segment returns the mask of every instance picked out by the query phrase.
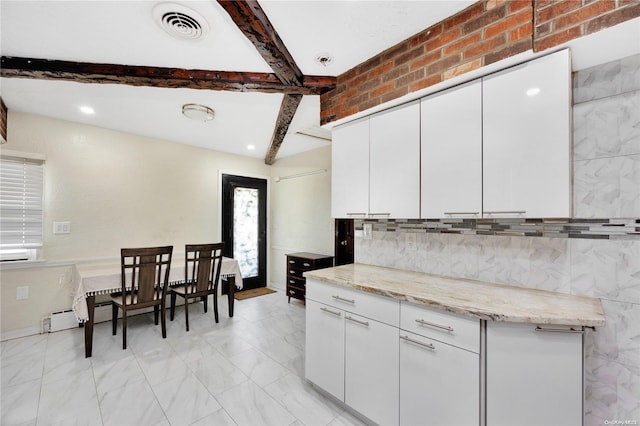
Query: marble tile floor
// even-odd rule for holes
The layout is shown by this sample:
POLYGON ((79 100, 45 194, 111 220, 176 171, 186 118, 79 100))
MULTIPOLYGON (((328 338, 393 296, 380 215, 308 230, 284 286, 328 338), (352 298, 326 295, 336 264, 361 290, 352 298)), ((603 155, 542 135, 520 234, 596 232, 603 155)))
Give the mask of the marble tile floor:
POLYGON ((359 420, 325 397, 304 380, 305 307, 298 300, 288 303, 282 291, 236 302, 234 318, 227 318, 226 295, 219 299, 220 322, 215 324, 212 306, 204 315, 201 303, 190 307, 190 332, 186 333, 182 308, 177 309, 174 322, 167 321, 167 339, 162 339, 160 326, 154 326, 152 313, 131 317, 128 326, 128 350, 122 350, 121 326, 116 336, 111 336, 111 322, 100 323, 95 326, 93 358, 84 358, 84 329, 75 329, 5 341, 0 344, 1 386, 0 422, 1 426, 34 425, 102 425, 106 426, 177 425, 209 426, 218 425, 362 425, 359 420))

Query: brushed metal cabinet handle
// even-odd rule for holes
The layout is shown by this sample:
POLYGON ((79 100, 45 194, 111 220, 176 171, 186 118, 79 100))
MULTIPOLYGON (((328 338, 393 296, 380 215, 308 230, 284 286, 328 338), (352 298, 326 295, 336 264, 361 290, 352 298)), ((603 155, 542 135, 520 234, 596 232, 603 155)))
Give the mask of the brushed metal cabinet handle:
POLYGON ((583 334, 585 330, 580 330, 572 328, 568 329, 556 328, 543 328, 539 326, 537 326, 535 330, 537 332, 541 332, 562 333, 578 333, 583 334))
POLYGON ((369 326, 369 322, 365 321, 362 321, 349 316, 345 316, 345 319, 349 320, 356 323, 363 325, 368 327, 369 326))
POLYGON ((453 332, 453 328, 449 326, 445 326, 429 322, 422 319, 416 319, 415 322, 420 323, 418 324, 433 327, 451 332, 453 332))
POLYGON ((412 339, 405 335, 406 336, 400 336, 400 339, 410 343, 416 344, 420 346, 424 347, 430 350, 435 350, 435 346, 433 344, 429 343, 425 343, 412 339))
POLYGON ((353 304, 355 304, 355 300, 351 299, 346 299, 341 297, 337 295, 331 296, 337 301, 353 304))
POLYGON ((327 313, 332 314, 336 316, 341 317, 341 312, 336 312, 331 310, 324 307, 322 307, 319 309, 327 313))

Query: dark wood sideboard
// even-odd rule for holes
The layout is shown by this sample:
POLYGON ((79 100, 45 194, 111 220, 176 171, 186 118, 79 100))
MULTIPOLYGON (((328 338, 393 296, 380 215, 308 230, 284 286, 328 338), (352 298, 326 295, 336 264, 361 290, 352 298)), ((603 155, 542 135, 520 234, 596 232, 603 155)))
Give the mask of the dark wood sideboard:
POLYGON ((289 303, 292 297, 300 300, 305 301, 306 287, 306 279, 302 274, 307 271, 325 268, 333 266, 333 256, 304 252, 292 253, 286 255, 287 262, 286 266, 287 276, 286 291, 289 303))

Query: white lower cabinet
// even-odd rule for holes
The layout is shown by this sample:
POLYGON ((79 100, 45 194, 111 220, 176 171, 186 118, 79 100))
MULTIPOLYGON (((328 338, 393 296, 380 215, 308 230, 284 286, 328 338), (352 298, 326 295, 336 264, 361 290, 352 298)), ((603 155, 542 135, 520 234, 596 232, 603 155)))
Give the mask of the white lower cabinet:
POLYGON ((428 425, 450 426, 479 425, 480 413, 479 355, 469 351, 415 334, 400 330, 400 425, 428 425))
POLYGON ((565 426, 582 425, 583 401, 583 334, 579 332, 572 332, 570 328, 558 326, 540 326, 544 331, 536 329, 536 325, 495 322, 487 323, 487 385, 486 402, 487 425, 493 426, 510 425, 530 426, 547 425, 560 425, 565 426))
POLYGON ((306 331, 305 370, 306 378, 314 383, 340 400, 344 401, 344 363, 345 343, 344 311, 330 306, 307 299, 306 304, 306 331))
POLYGON ((306 378, 354 410, 379 425, 495 426, 582 425, 583 416, 583 332, 581 327, 547 326, 490 321, 484 321, 382 296, 308 279, 306 311, 306 378))
POLYGON ((399 391, 398 366, 399 362, 398 343, 398 328, 364 317, 346 312, 345 320, 345 403, 368 418, 380 425, 398 425, 399 391))

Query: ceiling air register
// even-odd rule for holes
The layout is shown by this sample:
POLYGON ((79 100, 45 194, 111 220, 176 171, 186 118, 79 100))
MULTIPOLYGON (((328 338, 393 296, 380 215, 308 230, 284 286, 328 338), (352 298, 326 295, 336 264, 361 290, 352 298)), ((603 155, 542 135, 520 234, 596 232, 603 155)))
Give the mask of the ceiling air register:
POLYGON ((204 39, 208 33, 209 29, 207 22, 201 15, 191 9, 181 5, 173 3, 162 3, 153 8, 153 15, 155 20, 162 29, 170 35, 176 38, 184 40, 197 40, 204 39))

